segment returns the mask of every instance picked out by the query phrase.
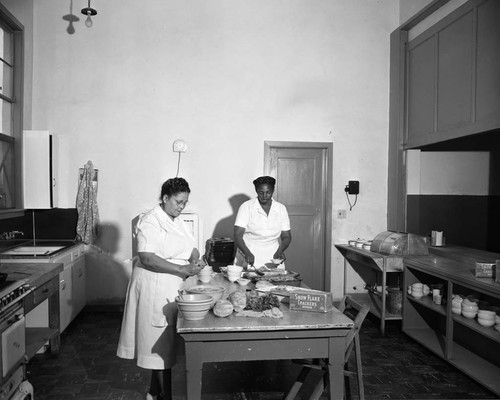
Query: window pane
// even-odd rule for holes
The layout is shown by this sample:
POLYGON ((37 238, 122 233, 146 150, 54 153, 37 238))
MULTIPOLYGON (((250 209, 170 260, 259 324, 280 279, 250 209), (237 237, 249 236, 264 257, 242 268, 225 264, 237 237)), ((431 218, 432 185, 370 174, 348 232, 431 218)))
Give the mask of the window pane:
POLYGON ((5 141, 0 138, 0 209, 11 208, 14 206, 13 200, 14 192, 14 155, 13 142, 5 141))
POLYGON ((0 29, 0 44, 2 47, 0 50, 0 57, 6 62, 11 65, 13 65, 13 36, 11 32, 5 31, 2 26, 0 29))
POLYGON ((5 134, 6 135, 13 136, 12 127, 12 104, 4 100, 0 100, 0 119, 1 117, 0 125, 1 133, 5 134))
POLYGON ((13 97, 12 90, 13 72, 12 67, 2 62, 1 61, 0 76, 0 93, 6 96, 10 99, 13 97))

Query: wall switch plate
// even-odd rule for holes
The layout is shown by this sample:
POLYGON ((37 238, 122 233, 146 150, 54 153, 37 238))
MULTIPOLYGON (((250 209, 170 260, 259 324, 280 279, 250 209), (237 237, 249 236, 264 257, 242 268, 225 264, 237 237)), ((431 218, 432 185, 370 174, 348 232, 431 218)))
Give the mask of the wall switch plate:
POLYGON ((347 210, 343 209, 339 209, 337 212, 337 218, 340 219, 345 219, 347 216, 347 210))
POLYGON ((173 142, 173 151, 176 152, 186 152, 187 150, 187 145, 185 141, 181 139, 178 139, 173 142))

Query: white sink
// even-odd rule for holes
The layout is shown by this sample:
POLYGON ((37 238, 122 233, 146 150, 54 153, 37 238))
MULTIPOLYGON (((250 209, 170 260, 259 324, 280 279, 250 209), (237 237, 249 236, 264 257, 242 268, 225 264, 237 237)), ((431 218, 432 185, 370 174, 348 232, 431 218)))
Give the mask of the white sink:
POLYGON ((3 255, 49 255, 59 250, 64 248, 66 246, 19 246, 12 249, 2 252, 3 255))

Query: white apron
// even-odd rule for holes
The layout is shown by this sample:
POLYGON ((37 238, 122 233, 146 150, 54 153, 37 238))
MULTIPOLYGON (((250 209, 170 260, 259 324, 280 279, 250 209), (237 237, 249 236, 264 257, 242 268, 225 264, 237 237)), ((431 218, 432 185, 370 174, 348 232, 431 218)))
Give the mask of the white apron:
MULTIPOLYGON (((117 353, 118 357, 129 359, 137 358, 137 365, 143 368, 161 370, 171 368, 175 363, 176 346, 175 341, 175 335, 177 310, 175 299, 183 282, 182 278, 171 274, 151 272, 141 267, 139 258, 133 269, 127 292, 125 307, 117 353)), ((172 221, 158 205, 151 211, 141 217, 137 225, 138 252, 151 252, 171 262, 181 265, 187 264, 194 247, 194 239, 185 227, 184 222, 178 219, 172 221)))

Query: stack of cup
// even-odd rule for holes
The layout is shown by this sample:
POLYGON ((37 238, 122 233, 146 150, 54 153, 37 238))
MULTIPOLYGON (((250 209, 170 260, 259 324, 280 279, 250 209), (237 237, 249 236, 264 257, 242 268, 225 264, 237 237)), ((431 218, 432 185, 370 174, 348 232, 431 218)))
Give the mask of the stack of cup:
POLYGON ((228 265, 227 267, 227 271, 228 279, 230 282, 234 282, 240 278, 243 271, 243 267, 235 265, 228 265))
POLYGON ((211 280, 214 273, 212 267, 208 265, 206 265, 198 274, 198 279, 203 283, 209 283, 211 280))
POLYGON ((411 296, 417 299, 419 299, 423 297, 424 296, 423 289, 424 285, 421 283, 413 283, 415 284, 411 285, 411 296))

